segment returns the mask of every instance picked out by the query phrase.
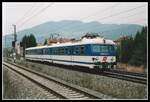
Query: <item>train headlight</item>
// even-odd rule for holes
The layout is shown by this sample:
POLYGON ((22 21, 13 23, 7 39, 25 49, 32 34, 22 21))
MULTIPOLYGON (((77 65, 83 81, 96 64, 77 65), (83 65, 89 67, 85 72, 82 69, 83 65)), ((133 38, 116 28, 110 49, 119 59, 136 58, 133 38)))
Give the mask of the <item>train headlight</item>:
POLYGON ((112 57, 111 59, 112 63, 114 61, 114 57, 112 57))

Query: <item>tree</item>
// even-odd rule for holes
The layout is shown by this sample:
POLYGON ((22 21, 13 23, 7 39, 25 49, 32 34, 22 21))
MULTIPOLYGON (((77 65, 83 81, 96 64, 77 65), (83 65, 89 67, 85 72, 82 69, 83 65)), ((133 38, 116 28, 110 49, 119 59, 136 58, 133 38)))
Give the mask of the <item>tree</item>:
POLYGON ((45 39, 44 44, 45 46, 47 43, 47 39, 45 39))
POLYGON ((135 66, 145 65, 143 66, 147 67, 147 27, 143 27, 141 31, 142 32, 137 32, 137 33, 134 40, 134 48, 132 57, 130 61, 128 62, 132 65, 137 65, 135 66))
POLYGON ((131 58, 133 51, 133 40, 132 36, 129 36, 125 38, 126 39, 121 40, 121 44, 120 53, 120 58, 121 62, 125 63, 129 63, 128 62, 131 58))
POLYGON ((36 40, 33 34, 32 34, 28 36, 24 35, 26 36, 23 37, 21 42, 20 43, 21 47, 23 47, 23 56, 25 56, 25 49, 31 47, 35 47, 37 45, 36 40))
POLYGON ((116 58, 117 62, 120 62, 120 59, 121 49, 119 45, 117 45, 116 48, 116 58))
POLYGON ((25 48, 27 48, 27 36, 25 35, 22 39, 21 43, 20 41, 20 46, 23 47, 23 56, 25 56, 25 48))
POLYGON ((28 47, 33 47, 37 46, 36 39, 32 33, 28 38, 28 45, 29 43, 28 47))

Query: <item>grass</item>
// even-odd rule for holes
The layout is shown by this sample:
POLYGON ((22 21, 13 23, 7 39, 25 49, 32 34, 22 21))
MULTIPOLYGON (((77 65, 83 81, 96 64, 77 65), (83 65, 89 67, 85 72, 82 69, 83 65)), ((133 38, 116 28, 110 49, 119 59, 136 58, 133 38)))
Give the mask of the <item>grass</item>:
POLYGON ((130 66, 132 65, 122 63, 118 63, 118 67, 122 69, 121 70, 130 72, 143 73, 147 73, 144 67, 145 66, 138 66, 140 67, 134 66, 130 66))

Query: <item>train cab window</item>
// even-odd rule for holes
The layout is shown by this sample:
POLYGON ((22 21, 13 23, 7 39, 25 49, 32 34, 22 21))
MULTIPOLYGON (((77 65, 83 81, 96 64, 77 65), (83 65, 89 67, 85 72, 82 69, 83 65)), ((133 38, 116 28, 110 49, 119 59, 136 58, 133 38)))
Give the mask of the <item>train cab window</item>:
POLYGON ((105 52, 114 51, 114 46, 112 45, 92 45, 92 51, 95 52, 105 52))
POLYGON ((115 51, 116 49, 116 47, 112 45, 109 45, 109 51, 115 51))
POLYGON ((100 52, 100 48, 99 45, 92 45, 92 48, 93 52, 100 52))
POLYGON ((101 46, 100 49, 101 52, 108 52, 109 50, 109 46, 101 46))

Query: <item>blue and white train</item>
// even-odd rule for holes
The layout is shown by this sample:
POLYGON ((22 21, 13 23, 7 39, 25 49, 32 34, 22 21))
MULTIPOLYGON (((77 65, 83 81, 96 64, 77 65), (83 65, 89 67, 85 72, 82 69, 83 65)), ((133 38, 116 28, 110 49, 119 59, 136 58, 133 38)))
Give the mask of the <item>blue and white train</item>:
POLYGON ((29 60, 42 61, 42 62, 44 61, 57 64, 60 64, 72 66, 79 66, 91 68, 98 68, 102 69, 104 68, 108 68, 110 69, 115 67, 116 65, 116 52, 115 43, 111 40, 104 39, 104 38, 97 37, 95 38, 83 38, 82 40, 75 42, 60 43, 54 44, 48 46, 44 46, 27 48, 26 51, 25 58, 29 60))

